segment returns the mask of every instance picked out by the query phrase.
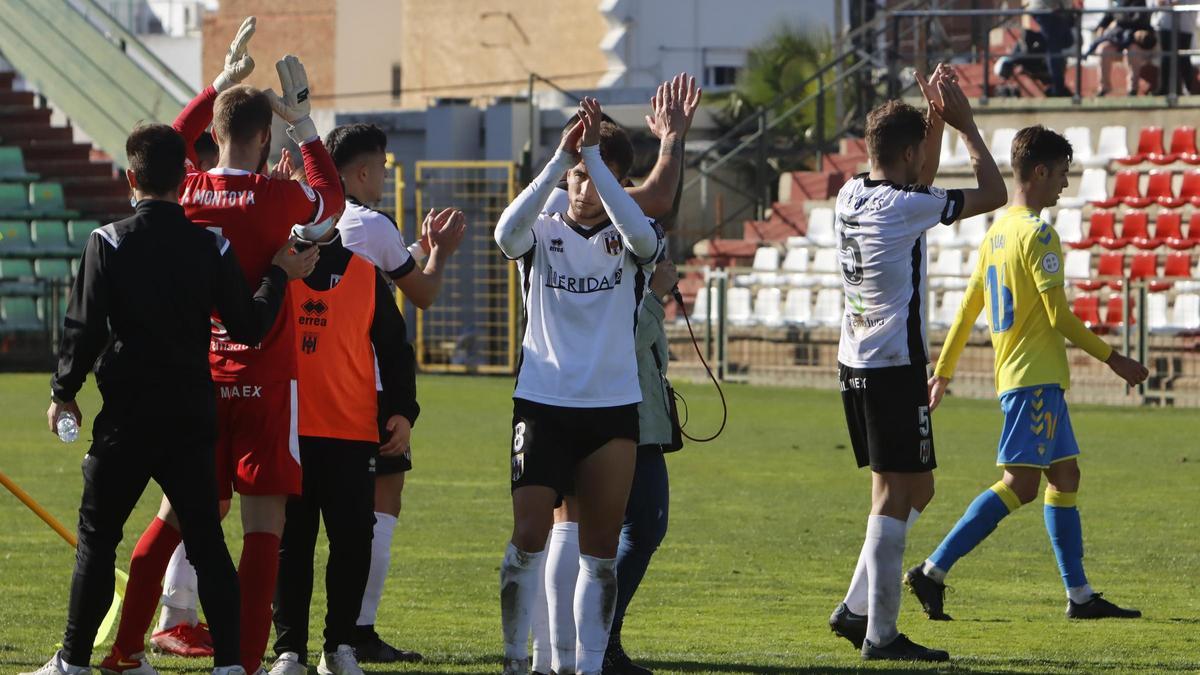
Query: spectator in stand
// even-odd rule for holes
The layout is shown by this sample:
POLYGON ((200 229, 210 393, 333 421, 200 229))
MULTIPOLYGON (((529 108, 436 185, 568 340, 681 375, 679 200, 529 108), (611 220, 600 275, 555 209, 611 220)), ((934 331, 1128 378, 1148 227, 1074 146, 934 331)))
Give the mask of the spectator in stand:
MULTIPOLYGON (((1121 53, 1125 53, 1129 74, 1128 96, 1137 96, 1142 70, 1150 61, 1149 51, 1157 45, 1157 39, 1150 22, 1150 13, 1146 11, 1110 11, 1104 14, 1096 30, 1096 38, 1085 56, 1090 56, 1098 50, 1101 56, 1100 75, 1100 87, 1096 96, 1104 96, 1111 91, 1111 72, 1113 63, 1121 53)), ((1113 10, 1124 8, 1146 8, 1145 0, 1114 0, 1113 10)))
MULTIPOLYGON (((1179 40, 1176 46, 1173 41, 1172 20, 1172 11, 1159 11, 1154 14, 1153 23, 1158 35, 1158 39, 1162 52, 1157 90, 1157 95, 1166 95, 1169 89, 1179 94, 1185 86, 1189 94, 1200 93, 1200 88, 1190 55, 1180 56, 1178 52, 1191 49, 1196 28, 1198 11, 1175 11, 1179 40), (1171 83, 1171 59, 1177 60, 1177 72, 1178 84, 1171 83)), ((1177 0, 1154 0, 1153 5, 1160 8, 1170 8, 1180 4, 1190 4, 1191 0, 1184 2, 1177 0)))
POLYGON ((1070 10, 1074 9, 1073 0, 1030 0, 1026 5, 1027 10, 1041 12, 1052 12, 1028 15, 1034 25, 1026 26, 1027 38, 1032 37, 1028 33, 1040 34, 1045 53, 1046 64, 1049 75, 1049 83, 1045 95, 1053 97, 1069 96, 1073 93, 1065 86, 1065 58, 1062 53, 1074 44, 1074 38, 1070 10))

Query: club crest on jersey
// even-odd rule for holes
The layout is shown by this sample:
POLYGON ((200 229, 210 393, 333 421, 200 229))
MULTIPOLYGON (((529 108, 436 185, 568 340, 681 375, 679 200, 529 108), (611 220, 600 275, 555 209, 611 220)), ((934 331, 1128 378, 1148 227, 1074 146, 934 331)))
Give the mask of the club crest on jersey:
POLYGON ((621 254, 622 248, 620 236, 616 231, 611 231, 604 234, 604 243, 605 251, 610 255, 616 256, 621 254))
POLYGON ((920 441, 919 451, 920 453, 920 460, 921 464, 927 464, 930 462, 932 450, 931 440, 925 439, 920 441))
POLYGON ((550 252, 557 252, 561 253, 564 252, 564 242, 562 238, 555 238, 550 240, 550 252))
POLYGON ((319 334, 311 332, 306 332, 302 335, 301 344, 301 350, 306 354, 312 354, 316 352, 319 334))

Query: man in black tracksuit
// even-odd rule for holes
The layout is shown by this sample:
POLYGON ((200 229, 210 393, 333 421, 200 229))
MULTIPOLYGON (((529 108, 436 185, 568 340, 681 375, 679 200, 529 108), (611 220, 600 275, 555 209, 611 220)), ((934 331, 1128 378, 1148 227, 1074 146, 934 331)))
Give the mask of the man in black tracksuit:
POLYGON ((256 293, 252 296, 227 240, 188 221, 176 197, 184 175, 184 140, 168 125, 150 125, 137 128, 127 140, 128 179, 137 200, 134 216, 96 229, 88 239, 67 310, 57 372, 51 380, 52 400, 48 415, 52 431, 59 415, 67 411, 82 421, 75 397, 92 365, 104 403, 95 421, 92 444, 82 463, 84 483, 78 526, 78 549, 63 648, 39 673, 78 673, 89 664, 94 635, 113 598, 115 552, 127 518, 151 478, 158 482, 176 509, 189 558, 198 571, 200 598, 212 628, 217 672, 240 673, 238 643, 239 597, 237 577, 224 541, 219 519, 215 470, 215 398, 208 362, 212 312, 216 310, 231 338, 245 344, 257 344, 272 325, 284 299, 287 280, 308 274, 318 253, 280 249, 256 293))

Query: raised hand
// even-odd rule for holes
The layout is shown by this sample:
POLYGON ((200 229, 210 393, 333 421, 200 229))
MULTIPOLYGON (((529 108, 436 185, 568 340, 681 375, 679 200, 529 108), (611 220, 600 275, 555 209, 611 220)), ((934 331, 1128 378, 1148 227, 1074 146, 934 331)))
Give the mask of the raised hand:
POLYGON ((291 125, 288 131, 289 138, 299 144, 318 136, 315 125, 310 118, 311 104, 309 98, 309 86, 305 67, 297 57, 289 54, 277 61, 276 68, 280 81, 282 96, 271 89, 265 91, 274 112, 291 125))
POLYGON ((583 127, 583 133, 581 141, 581 148, 599 145, 600 135, 600 127, 603 120, 601 106, 597 99, 590 97, 585 97, 581 100, 578 113, 583 127))
POLYGON ((291 179, 294 168, 291 154, 287 148, 282 149, 280 160, 271 169, 268 175, 271 179, 280 180, 286 180, 291 179))
POLYGON ((305 278, 312 272, 319 257, 319 247, 311 246, 301 251, 294 249, 298 239, 291 238, 276 252, 272 260, 272 264, 278 266, 284 270, 290 280, 305 278))
POLYGON ((689 123, 684 106, 685 97, 682 82, 685 76, 680 74, 670 81, 660 85, 651 99, 651 114, 645 118, 648 127, 653 134, 661 140, 666 140, 670 138, 678 138, 685 134, 689 123))
POLYGON ((436 251, 445 256, 451 255, 457 250, 465 235, 466 229, 466 219, 464 214, 458 209, 449 208, 439 212, 429 224, 428 233, 431 252, 436 251))
POLYGON ((574 124, 569 131, 564 134, 561 139, 559 149, 578 156, 578 151, 584 131, 584 124, 582 119, 574 124))
POLYGON ((941 99, 941 105, 937 112, 945 122, 953 128, 961 132, 974 128, 975 124, 972 111, 968 100, 955 80, 943 77, 936 82, 936 88, 941 99))
POLYGON ((255 64, 248 51, 248 44, 256 29, 256 17, 250 16, 244 20, 230 45, 229 51, 225 57, 223 72, 213 81, 213 86, 219 93, 243 81, 253 72, 255 64))

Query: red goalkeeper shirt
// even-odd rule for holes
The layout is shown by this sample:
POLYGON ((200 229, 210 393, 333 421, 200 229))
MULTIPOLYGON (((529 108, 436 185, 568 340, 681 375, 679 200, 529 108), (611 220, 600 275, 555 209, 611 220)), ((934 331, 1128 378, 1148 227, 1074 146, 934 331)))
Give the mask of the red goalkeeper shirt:
MULTIPOLYGON (((308 185, 292 180, 276 180, 263 175, 227 168, 218 168, 205 172, 189 171, 183 184, 180 202, 190 220, 223 236, 231 243, 248 281, 261 279, 275 253, 287 240, 293 225, 317 222, 340 211, 344 205, 344 196, 335 166, 319 138, 300 145, 308 185)), ((247 346, 229 340, 216 315, 210 345, 210 364, 214 381, 223 382, 246 381, 262 382, 291 380, 296 376, 294 324, 290 303, 285 302, 273 326, 259 345, 247 346)), ((184 138, 190 160, 195 160, 191 150, 195 140, 211 120, 216 91, 209 86, 181 112, 174 125, 184 138)))

